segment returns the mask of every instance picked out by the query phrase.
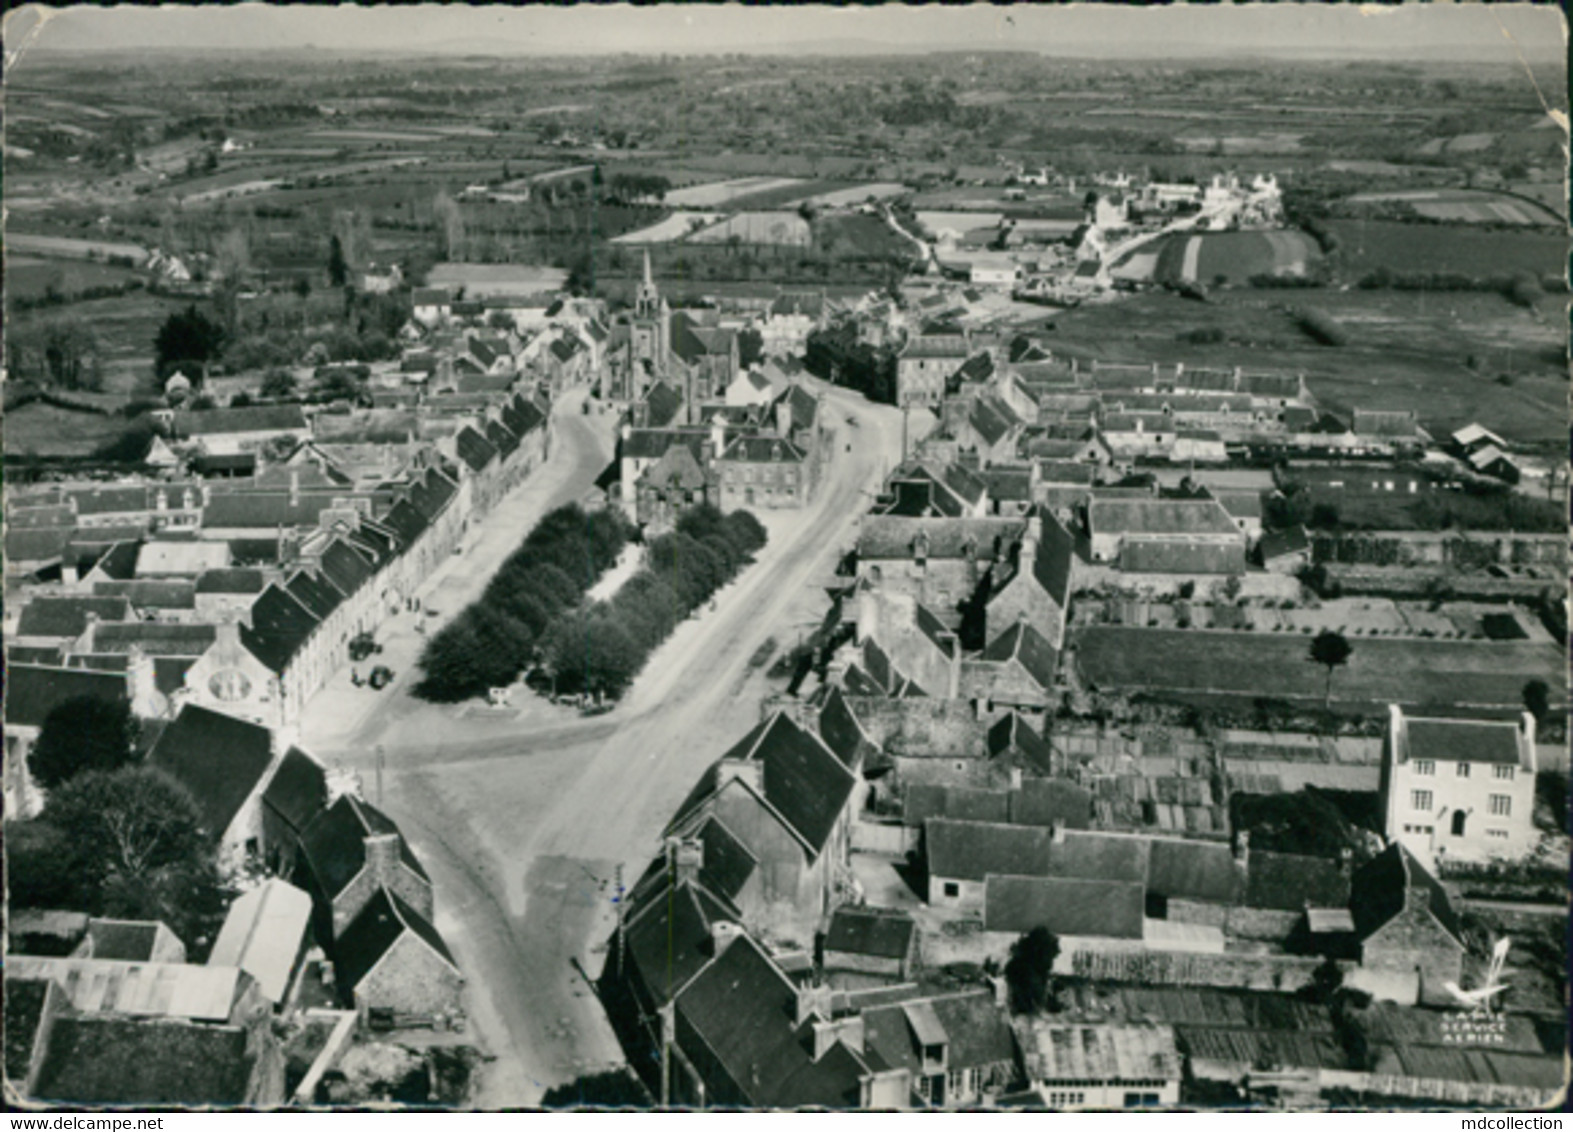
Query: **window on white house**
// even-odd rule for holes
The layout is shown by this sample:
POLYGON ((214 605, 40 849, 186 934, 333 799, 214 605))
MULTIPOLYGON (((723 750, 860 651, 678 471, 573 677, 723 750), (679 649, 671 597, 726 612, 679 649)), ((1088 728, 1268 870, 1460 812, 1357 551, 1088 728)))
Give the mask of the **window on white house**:
POLYGON ((945 882, 943 885, 943 892, 946 897, 954 898, 959 896, 959 884, 955 882, 945 882))
POLYGON ((1411 808, 1417 810, 1428 811, 1432 808, 1433 800, 1432 790, 1412 790, 1411 795, 1411 808))
POLYGON ((1416 775, 1427 776, 1435 775, 1435 762, 1431 760, 1416 760, 1413 765, 1413 770, 1416 775))
POLYGON ((1494 816, 1511 816, 1511 796, 1492 794, 1489 798, 1489 813, 1494 816))
POLYGON ((1515 777, 1515 767, 1511 765, 1499 765, 1494 766, 1493 770, 1495 779, 1512 781, 1515 777))
POLYGON ((1456 773, 1457 777, 1464 778, 1470 777, 1470 764, 1466 762, 1461 762, 1456 765, 1456 773))

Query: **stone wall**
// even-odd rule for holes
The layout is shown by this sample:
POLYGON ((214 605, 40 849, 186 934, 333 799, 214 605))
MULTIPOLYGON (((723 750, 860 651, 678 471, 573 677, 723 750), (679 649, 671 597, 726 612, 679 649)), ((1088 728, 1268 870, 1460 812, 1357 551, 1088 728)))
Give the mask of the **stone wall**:
POLYGON ((1115 952, 1099 950, 1077 950, 1070 954, 1067 973, 1084 978, 1151 985, 1209 986, 1292 992, 1309 984, 1317 967, 1323 962, 1321 958, 1279 955, 1209 954, 1151 951, 1115 952))

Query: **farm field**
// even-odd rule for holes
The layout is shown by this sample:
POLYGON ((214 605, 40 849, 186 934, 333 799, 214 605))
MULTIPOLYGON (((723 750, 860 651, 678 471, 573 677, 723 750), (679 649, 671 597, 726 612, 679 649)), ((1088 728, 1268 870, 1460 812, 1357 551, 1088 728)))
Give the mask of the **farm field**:
POLYGON ((814 221, 814 245, 824 254, 857 257, 897 257, 907 259, 915 256, 915 244, 895 232, 880 218, 857 213, 822 216, 814 221))
MULTIPOLYGON (((1095 626, 1073 631, 1078 669, 1085 681, 1100 689, 1184 693, 1321 702, 1326 670, 1309 659, 1309 636, 1301 635, 1095 626)), ((1557 645, 1540 642, 1464 642, 1421 639, 1365 639, 1351 636, 1352 651, 1348 664, 1333 674, 1333 704, 1379 712, 1392 702, 1412 707, 1522 710, 1522 686, 1531 679, 1544 679, 1555 689, 1563 687, 1563 658, 1557 645)))
POLYGON ((1404 202, 1410 204, 1420 215, 1429 219, 1448 222, 1506 224, 1530 226, 1560 224, 1560 218, 1556 213, 1535 203, 1506 194, 1456 189, 1362 193, 1346 198, 1346 204, 1377 204, 1389 202, 1404 202))
POLYGON ((1338 218, 1325 223, 1339 240, 1338 259, 1341 265, 1356 278, 1383 266, 1394 273, 1421 272, 1460 273, 1470 275, 1498 275, 1527 270, 1538 275, 1562 275, 1566 270, 1567 238, 1564 234, 1532 232, 1484 231, 1466 226, 1447 226, 1338 218))
POLYGON ((738 213, 713 226, 694 233, 688 240, 692 243, 724 243, 735 237, 745 244, 771 244, 806 247, 811 244, 812 235, 809 223, 796 213, 788 211, 738 213))
POLYGON ((861 182, 838 179, 818 179, 814 180, 794 180, 784 185, 746 193, 732 198, 725 203, 731 208, 754 210, 767 210, 787 208, 804 200, 807 193, 827 194, 841 190, 855 188, 861 182))
POLYGON ((725 204, 750 194, 794 186, 801 183, 798 179, 778 177, 745 177, 730 180, 716 181, 668 192, 665 198, 666 203, 681 207, 712 207, 725 204))
POLYGON ((122 285, 140 277, 135 271, 125 267, 89 261, 53 260, 28 256, 7 256, 5 267, 5 290, 8 297, 29 299, 44 296, 52 284, 58 294, 70 296, 90 288, 122 285))
POLYGON ((1315 241, 1295 230, 1229 232, 1166 237, 1158 253, 1153 277, 1159 283, 1200 282, 1211 285, 1223 280, 1232 285, 1243 285, 1256 275, 1303 275, 1321 256, 1315 241))
POLYGON ((62 408, 40 402, 33 402, 5 412, 3 422, 3 448, 7 455, 50 458, 87 456, 125 431, 128 423, 124 418, 62 408))
POLYGON ((849 206, 863 203, 871 198, 883 200, 901 196, 908 191, 905 185, 894 183, 876 183, 856 185, 842 189, 825 192, 788 202, 790 204, 806 204, 816 207, 831 208, 849 206))
POLYGON ((147 258, 149 251, 138 245, 42 235, 17 233, 6 231, 5 244, 7 252, 81 259, 106 259, 112 256, 126 257, 139 264, 147 258))
POLYGON ((702 227, 721 219, 722 213, 684 210, 675 212, 656 224, 614 237, 610 242, 616 244, 666 243, 680 240, 694 230, 697 225, 702 227))
POLYGON ((928 231, 937 235, 946 230, 962 234, 977 230, 997 228, 1004 217, 1004 212, 986 212, 926 210, 915 212, 917 219, 928 231))

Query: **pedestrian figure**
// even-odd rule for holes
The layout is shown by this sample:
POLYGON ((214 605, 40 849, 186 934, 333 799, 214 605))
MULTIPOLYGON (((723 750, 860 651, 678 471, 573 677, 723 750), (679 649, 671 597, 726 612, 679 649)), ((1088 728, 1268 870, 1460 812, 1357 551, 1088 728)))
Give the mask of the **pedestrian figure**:
POLYGON ((352 675, 351 677, 353 686, 357 687, 361 686, 362 682, 358 674, 358 670, 352 667, 352 675))

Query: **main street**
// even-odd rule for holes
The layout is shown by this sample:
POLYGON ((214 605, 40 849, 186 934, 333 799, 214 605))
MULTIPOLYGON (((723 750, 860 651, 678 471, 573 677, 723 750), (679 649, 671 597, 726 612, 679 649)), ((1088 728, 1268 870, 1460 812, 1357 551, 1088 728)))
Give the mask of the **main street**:
MULTIPOLYGON (((660 831, 704 769, 757 720, 766 679, 749 661, 771 639, 783 651, 823 616, 827 585, 879 480, 900 458, 900 412, 818 384, 826 393, 826 417, 836 434, 819 494, 804 512, 760 513, 771 539, 755 563, 657 650, 621 704, 607 715, 585 719, 538 701, 503 710, 467 705, 427 705, 410 698, 403 685, 314 748, 331 763, 354 768, 406 832, 437 887, 438 920, 469 980, 469 1008, 481 1042, 497 1058, 483 1070, 478 1103, 486 1107, 535 1103, 549 1087, 621 1061, 621 1053, 585 977, 598 975, 615 921, 618 876, 629 887, 660 848, 660 831)), ((560 417, 558 448, 541 475, 557 485, 517 515, 539 514, 582 493, 604 462, 602 422, 569 414, 560 417)), ((445 588, 443 613, 456 612, 461 593, 477 594, 496 566, 529 529, 516 519, 502 532, 489 519, 479 544, 462 559, 463 584, 445 588)))

